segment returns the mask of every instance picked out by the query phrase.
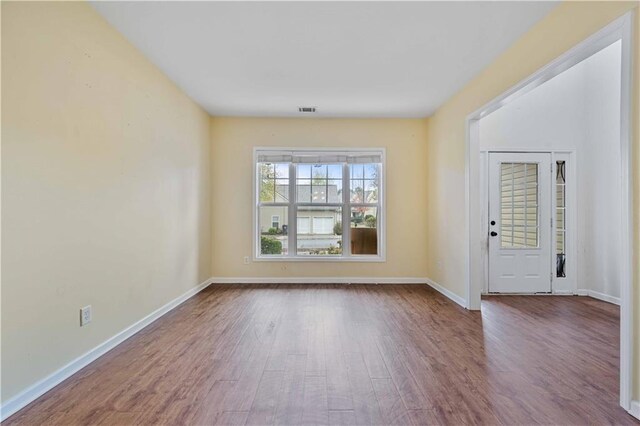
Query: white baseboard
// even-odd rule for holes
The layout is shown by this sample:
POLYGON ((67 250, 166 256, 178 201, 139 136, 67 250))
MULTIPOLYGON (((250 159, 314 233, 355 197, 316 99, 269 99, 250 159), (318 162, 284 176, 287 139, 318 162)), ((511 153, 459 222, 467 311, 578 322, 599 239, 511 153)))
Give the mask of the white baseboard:
POLYGON ((275 284, 279 283, 286 284, 428 284, 427 278, 399 277, 345 277, 341 276, 339 277, 214 277, 210 280, 215 284, 275 284))
POLYGON ((438 284, 428 278, 408 277, 304 277, 213 277, 211 281, 215 284, 271 284, 275 283, 292 284, 426 284, 461 306, 466 307, 465 300, 459 296, 438 284))
POLYGON ((620 303, 620 298, 611 296, 606 294, 587 289, 578 289, 576 294, 580 296, 587 296, 591 297, 607 302, 618 305, 619 307, 620 303))
POLYGON ((442 286, 430 279, 427 279, 427 284, 437 291, 439 292, 462 307, 467 308, 466 300, 462 297, 454 293, 442 286))
POLYGON ((575 295, 574 291, 570 290, 553 290, 552 293, 552 295, 561 296, 573 296, 575 295))
POLYGON ((209 279, 181 295, 110 338, 40 381, 34 384, 5 402, 0 408, 0 421, 3 421, 69 377, 114 348, 121 343, 141 330, 207 287, 213 282, 209 279))
POLYGON ((640 420, 640 401, 631 401, 629 413, 636 418, 640 420))

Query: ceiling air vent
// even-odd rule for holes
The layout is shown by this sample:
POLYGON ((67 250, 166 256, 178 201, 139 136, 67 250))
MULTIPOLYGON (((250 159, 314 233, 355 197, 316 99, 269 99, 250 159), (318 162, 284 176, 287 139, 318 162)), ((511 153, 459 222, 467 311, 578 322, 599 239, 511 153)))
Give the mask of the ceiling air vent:
POLYGON ((315 113, 316 111, 316 107, 299 107, 298 110, 299 112, 304 113, 315 113))

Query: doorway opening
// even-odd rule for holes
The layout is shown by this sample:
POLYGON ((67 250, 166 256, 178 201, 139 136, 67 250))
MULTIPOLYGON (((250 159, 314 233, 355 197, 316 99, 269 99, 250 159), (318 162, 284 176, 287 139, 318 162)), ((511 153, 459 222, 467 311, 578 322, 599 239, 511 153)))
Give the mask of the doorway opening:
POLYGON ((594 296, 620 305, 620 405, 629 411, 631 400, 631 339, 632 233, 631 148, 630 138, 631 12, 609 25, 471 115, 467 119, 467 183, 466 187, 468 246, 466 261, 467 305, 468 309, 480 309, 482 293, 573 294, 594 296))

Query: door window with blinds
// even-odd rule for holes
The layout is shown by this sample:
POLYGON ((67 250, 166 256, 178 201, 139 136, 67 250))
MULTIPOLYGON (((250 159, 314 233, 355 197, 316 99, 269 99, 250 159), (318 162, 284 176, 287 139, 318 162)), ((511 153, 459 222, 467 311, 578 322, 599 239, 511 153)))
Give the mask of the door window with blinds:
POLYGON ((501 163, 500 175, 501 225, 501 248, 537 248, 539 244, 538 201, 538 163, 501 163))
POLYGON ((357 261, 384 260, 384 210, 383 205, 384 151, 380 149, 364 150, 318 150, 298 151, 274 149, 255 149, 254 161, 256 181, 254 234, 256 259, 289 260, 344 260, 357 261), (276 216, 280 219, 276 222, 272 219, 276 216))

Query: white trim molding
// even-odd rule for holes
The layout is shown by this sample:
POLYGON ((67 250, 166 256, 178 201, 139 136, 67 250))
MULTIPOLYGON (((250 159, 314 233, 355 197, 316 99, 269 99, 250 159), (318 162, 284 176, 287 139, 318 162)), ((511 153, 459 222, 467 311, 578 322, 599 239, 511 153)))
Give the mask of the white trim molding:
POLYGON ((640 401, 633 400, 630 404, 630 408, 628 412, 633 416, 638 419, 640 420, 640 401))
POLYGON ((449 299, 462 307, 466 307, 464 298, 454 293, 428 278, 410 277, 339 277, 336 276, 332 277, 213 277, 210 281, 214 284, 307 284, 311 285, 316 284, 342 284, 346 285, 353 284, 413 284, 428 285, 449 299))
POLYGON ((184 293, 100 344, 43 379, 30 386, 4 403, 0 408, 0 421, 3 421, 56 386, 140 331, 164 315, 209 286, 213 281, 209 279, 184 293))
POLYGON ((576 294, 580 296, 587 296, 603 301, 614 304, 619 306, 621 302, 620 298, 612 296, 599 292, 587 289, 578 289, 576 294))
POLYGON ((214 277, 210 279, 213 284, 428 284, 428 279, 424 278, 410 277, 353 277, 335 276, 333 277, 214 277))
POLYGON ((432 288, 459 305, 464 308, 467 308, 465 298, 460 296, 456 294, 444 287, 432 280, 427 278, 427 284, 432 287, 432 288))

